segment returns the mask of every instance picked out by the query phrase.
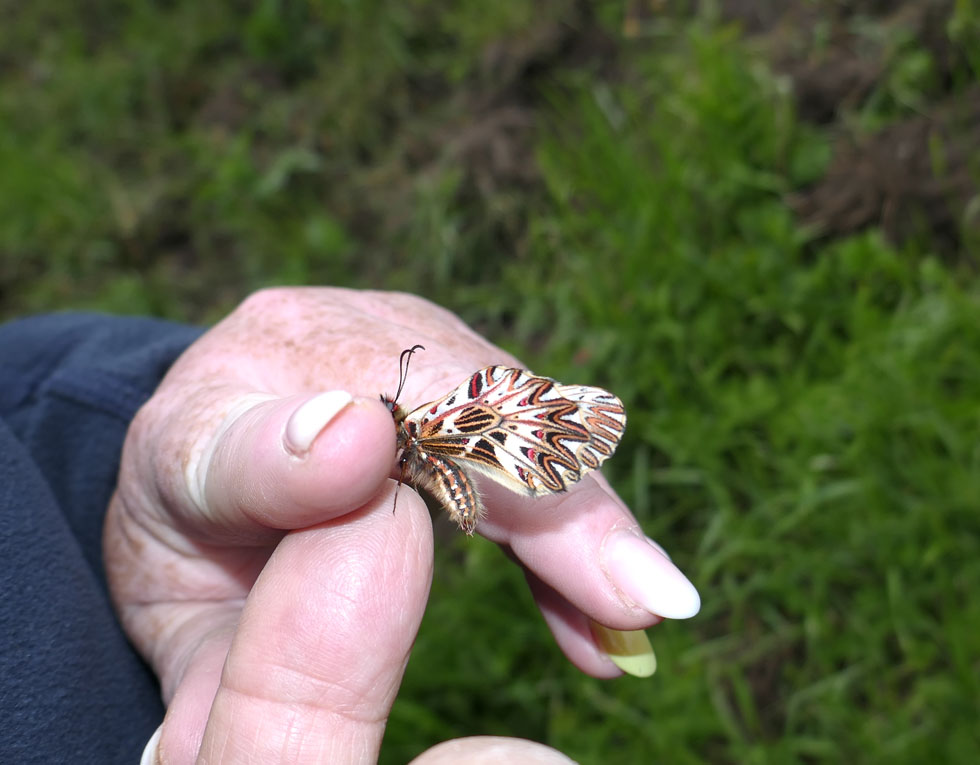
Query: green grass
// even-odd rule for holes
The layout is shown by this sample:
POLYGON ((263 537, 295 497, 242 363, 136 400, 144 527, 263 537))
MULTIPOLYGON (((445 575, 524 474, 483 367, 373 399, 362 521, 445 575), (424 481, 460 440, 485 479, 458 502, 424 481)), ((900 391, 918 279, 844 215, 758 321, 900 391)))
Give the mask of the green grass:
MULTIPOLYGON (((410 289, 447 304, 545 374, 608 386, 625 400, 631 425, 607 472, 651 535, 664 544, 703 593, 702 615, 650 631, 661 665, 652 680, 593 681, 570 667, 554 647, 515 568, 487 542, 458 538, 439 551, 432 601, 388 729, 382 761, 401 762, 443 738, 482 733, 542 739, 584 763, 971 762, 980 745, 980 605, 980 285, 968 249, 951 259, 921 237, 897 247, 873 229, 848 238, 818 239, 793 219, 785 195, 821 176, 834 132, 797 119, 790 88, 738 34, 706 17, 656 16, 638 39, 622 39, 620 4, 603 3, 599 12, 616 47, 615 67, 575 57, 528 81, 537 117, 533 149, 541 182, 481 190, 445 142, 446 126, 465 124, 468 97, 493 86, 484 52, 554 19, 586 23, 557 2, 533 7, 515 0, 494 11, 435 3, 255 4, 244 14, 221 4, 100 4, 101 12, 61 18, 37 4, 0 30, 0 313, 82 306, 200 319, 217 317, 250 289, 272 283, 324 283, 410 289)), ((841 121, 866 131, 927 108, 941 86, 928 53, 899 29, 885 44, 891 65, 867 103, 841 121)), ((947 87, 964 92, 976 83, 977 8, 958 1, 947 26, 957 63, 947 87)))

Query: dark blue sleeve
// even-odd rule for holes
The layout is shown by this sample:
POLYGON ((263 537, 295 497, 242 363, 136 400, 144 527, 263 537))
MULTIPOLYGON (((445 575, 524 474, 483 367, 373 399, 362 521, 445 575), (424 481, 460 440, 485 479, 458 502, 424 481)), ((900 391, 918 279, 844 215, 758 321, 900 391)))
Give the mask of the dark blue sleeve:
POLYGON ((126 640, 108 600, 101 561, 101 528, 105 510, 114 485, 123 438, 133 414, 150 395, 176 357, 200 334, 199 330, 161 321, 72 314, 26 318, 0 327, 0 637, 0 762, 137 762, 143 747, 162 718, 163 709, 155 679, 126 640))

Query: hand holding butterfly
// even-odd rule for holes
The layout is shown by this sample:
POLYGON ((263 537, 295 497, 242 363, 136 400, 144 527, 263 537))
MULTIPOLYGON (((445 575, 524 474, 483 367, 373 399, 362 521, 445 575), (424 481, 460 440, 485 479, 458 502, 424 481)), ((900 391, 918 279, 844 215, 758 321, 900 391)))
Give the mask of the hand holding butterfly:
MULTIPOLYGON (((149 754, 166 762, 264 760, 373 762, 425 605, 432 574, 432 532, 428 514, 418 494, 402 485, 394 514, 396 440, 391 413, 377 396, 395 387, 399 353, 416 342, 425 345, 400 396, 409 408, 444 395, 477 370, 491 364, 521 365, 465 327, 455 316, 419 298, 401 294, 314 288, 258 292, 187 350, 131 425, 104 536, 106 567, 117 610, 127 632, 159 676, 169 713, 149 754)), ((565 493, 529 499, 486 480, 479 483, 487 513, 476 530, 501 545, 524 569, 532 591, 559 645, 571 661, 590 675, 609 678, 621 672, 607 655, 620 632, 644 629, 665 617, 684 618, 697 612, 699 598, 690 583, 642 534, 627 509, 596 473, 565 493)), ((502 756, 512 762, 566 762, 557 752, 528 742, 502 739, 463 739, 428 750, 416 762, 436 763, 502 756)))

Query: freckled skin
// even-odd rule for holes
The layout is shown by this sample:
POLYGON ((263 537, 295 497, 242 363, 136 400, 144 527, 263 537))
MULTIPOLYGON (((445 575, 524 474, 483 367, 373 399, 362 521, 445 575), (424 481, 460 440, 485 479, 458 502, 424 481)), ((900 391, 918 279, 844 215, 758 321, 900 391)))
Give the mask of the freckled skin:
MULTIPOLYGON (((625 418, 614 418, 605 444, 581 433, 588 417, 602 418, 595 401, 584 407, 556 401, 553 380, 536 383, 519 398, 542 404, 532 415, 547 439, 533 445, 527 463, 519 448, 528 424, 508 421, 496 435, 471 433, 474 459, 460 460, 459 428, 448 422, 430 452, 412 420, 403 428, 376 399, 392 385, 392 360, 414 343, 426 345, 426 356, 404 385, 403 401, 431 403, 430 421, 437 419, 447 393, 464 380, 480 390, 456 392, 471 405, 475 429, 492 376, 473 378, 474 370, 502 369, 499 382, 517 387, 528 374, 516 359, 481 338, 450 312, 411 295, 329 288, 284 288, 257 292, 192 345, 177 361, 130 426, 103 537, 105 569, 116 613, 127 635, 157 675, 168 710, 159 740, 159 760, 168 762, 225 761, 230 756, 257 761, 361 762, 374 758, 425 606, 432 574, 432 528, 424 508, 411 496, 405 512, 391 513, 395 477, 415 471, 445 503, 457 507, 460 526, 472 533, 481 507, 467 476, 471 468, 508 476, 504 488, 540 495, 581 475, 572 461, 588 446, 601 456, 625 418), (317 393, 346 390, 353 398, 303 454, 289 448, 287 427, 317 393), (404 471, 398 470, 396 445, 406 451, 404 471)), ((526 570, 532 592, 561 648, 576 666, 597 678, 619 675, 588 628, 588 619, 621 630, 641 630, 659 619, 621 594, 601 563, 604 540, 623 530, 641 533, 629 512, 599 475, 566 496, 531 506, 525 497, 502 497, 495 484, 484 484, 488 515, 479 530, 526 570)), ((461 754, 452 761, 478 760, 461 754)))
POLYGON ((104 554, 110 587, 125 630, 160 677, 166 699, 174 693, 186 662, 185 632, 174 633, 172 611, 202 596, 194 588, 206 582, 204 598, 219 601, 228 587, 232 601, 245 596, 233 584, 253 581, 285 532, 267 520, 260 522, 244 516, 231 520, 193 495, 192 484, 207 477, 199 475, 201 463, 240 396, 288 397, 342 389, 356 395, 373 398, 391 382, 391 362, 412 340, 430 344, 432 364, 407 380, 405 396, 425 401, 483 364, 516 361, 473 332, 455 315, 420 298, 406 294, 327 288, 282 288, 256 292, 188 349, 167 373, 154 396, 134 418, 124 450, 117 491, 105 523, 104 554))

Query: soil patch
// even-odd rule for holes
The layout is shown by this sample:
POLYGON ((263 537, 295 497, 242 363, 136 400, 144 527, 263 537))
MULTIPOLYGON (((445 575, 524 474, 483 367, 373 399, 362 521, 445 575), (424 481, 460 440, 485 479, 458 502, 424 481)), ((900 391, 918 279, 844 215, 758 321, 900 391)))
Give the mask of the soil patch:
POLYGON ((948 260, 965 260, 980 237, 980 222, 974 212, 979 189, 972 159, 980 154, 980 89, 957 90, 956 72, 966 70, 961 51, 950 41, 946 26, 954 10, 952 0, 911 0, 904 2, 877 0, 845 0, 824 4, 727 0, 721 4, 726 18, 739 24, 766 50, 775 69, 792 79, 798 111, 803 119, 837 129, 832 161, 825 178, 791 196, 789 202, 802 221, 829 239, 878 226, 894 244, 923 236, 948 260), (858 135, 844 123, 846 115, 860 109, 889 76, 897 55, 896 42, 903 40, 927 52, 934 69, 936 93, 918 112, 870 134, 858 135), (874 24, 877 36, 866 32, 874 24))

